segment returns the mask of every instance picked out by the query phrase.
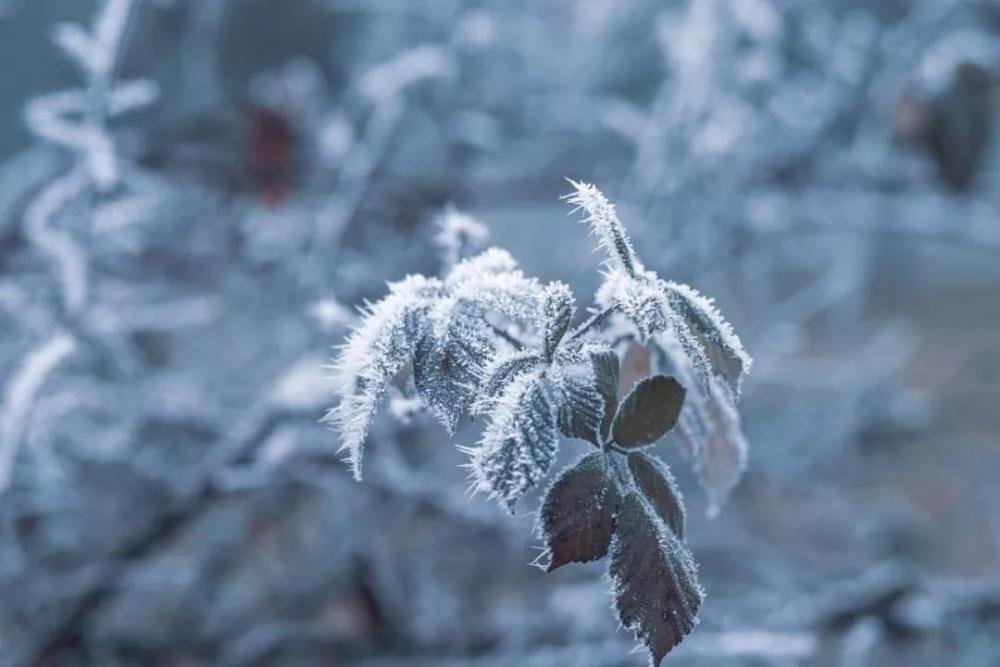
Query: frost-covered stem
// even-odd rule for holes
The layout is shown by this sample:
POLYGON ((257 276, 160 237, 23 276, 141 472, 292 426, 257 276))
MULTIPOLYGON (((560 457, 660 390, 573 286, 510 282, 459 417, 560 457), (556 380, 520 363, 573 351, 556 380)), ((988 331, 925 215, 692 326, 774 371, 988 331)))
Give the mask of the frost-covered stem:
POLYGON ((507 341, 518 349, 522 349, 526 347, 525 343, 524 343, 501 327, 492 324, 490 325, 495 334, 507 341))
POLYGON ((604 447, 606 450, 620 454, 624 456, 628 456, 629 452, 621 448, 614 444, 614 440, 610 442, 606 443, 604 447))
POLYGON ((598 239, 601 247, 607 251, 610 261, 617 259, 625 273, 632 278, 636 277, 641 266, 628 235, 618 217, 614 205, 592 184, 567 179, 577 190, 562 198, 577 207, 573 210, 583 210, 586 215, 584 219, 598 239))
POLYGON ((18 447, 23 437, 29 414, 36 397, 49 376, 68 355, 74 351, 77 343, 72 336, 64 332, 59 332, 28 355, 19 371, 12 377, 6 389, 0 419, 0 492, 6 489, 9 482, 18 447))
POLYGON ((611 306, 593 315, 576 329, 572 333, 569 337, 570 340, 575 340, 581 337, 589 331, 600 324, 616 311, 616 306, 611 306))
MULTIPOLYGON (((614 454, 606 454, 609 464, 619 481, 622 489, 631 488, 630 478, 626 472, 623 472, 619 465, 619 463, 614 454)), ((629 453, 608 444, 607 449, 621 454, 627 456, 629 453)))

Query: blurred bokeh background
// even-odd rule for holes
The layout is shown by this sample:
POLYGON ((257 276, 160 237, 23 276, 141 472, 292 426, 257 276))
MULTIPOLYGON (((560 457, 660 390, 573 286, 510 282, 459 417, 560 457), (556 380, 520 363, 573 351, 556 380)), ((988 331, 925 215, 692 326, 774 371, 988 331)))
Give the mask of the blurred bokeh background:
MULTIPOLYGON (((548 0, 501 2, 454 0, 0 0, 0 666, 164 666, 637 666, 647 660, 614 622, 601 563, 546 574, 526 565, 536 555, 531 516, 508 517, 484 498, 467 499, 463 460, 438 425, 419 413, 378 420, 364 483, 354 483, 338 459, 336 436, 318 421, 333 399, 324 368, 365 298, 379 298, 387 281, 440 268, 434 221, 449 203, 478 218, 532 275, 568 281, 582 297, 596 288, 600 258, 558 197, 569 189, 563 177, 593 181, 615 201, 650 268, 714 296, 757 360, 741 406, 751 447, 749 471, 715 519, 686 466, 675 466, 691 514, 688 539, 708 593, 698 630, 666 660, 673 665, 1000 666, 1000 180, 995 131, 1000 74, 1000 3, 993 0, 548 0)), ((668 438, 660 450, 671 464, 681 459, 668 438)), ((566 442, 561 457, 572 458, 585 446, 566 442)), ((458 445, 475 441, 473 429, 456 434, 458 445)))

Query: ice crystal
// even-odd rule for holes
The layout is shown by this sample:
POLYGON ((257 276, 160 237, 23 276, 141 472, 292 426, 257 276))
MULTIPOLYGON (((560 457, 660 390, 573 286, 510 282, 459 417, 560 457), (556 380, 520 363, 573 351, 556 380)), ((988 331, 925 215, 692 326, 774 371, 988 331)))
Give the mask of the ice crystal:
POLYGON ((578 210, 583 210, 586 215, 585 220, 590 226, 592 231, 598 238, 600 246, 608 252, 610 258, 615 259, 627 275, 634 276, 641 267, 634 250, 631 241, 618 217, 614 206, 594 185, 570 180, 576 191, 563 197, 578 210))

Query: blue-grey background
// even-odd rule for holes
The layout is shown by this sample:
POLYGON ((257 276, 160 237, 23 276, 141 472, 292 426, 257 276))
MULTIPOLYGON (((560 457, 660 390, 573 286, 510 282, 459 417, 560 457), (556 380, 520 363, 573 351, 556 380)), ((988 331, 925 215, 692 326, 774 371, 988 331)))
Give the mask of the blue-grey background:
MULTIPOLYGON (((600 261, 585 230, 558 200, 570 177, 594 182, 614 200, 647 265, 715 297, 757 360, 742 406, 751 448, 748 472, 719 517, 706 519, 704 496, 669 439, 659 446, 679 477, 689 508, 689 542, 708 592, 699 627, 666 665, 1000 666, 1000 180, 996 152, 996 90, 1000 75, 1000 3, 990 0, 575 0, 494 3, 469 0, 134 0, 121 36, 112 79, 155 81, 159 97, 126 115, 96 117, 119 173, 99 184, 84 167, 82 188, 38 220, 41 200, 89 153, 28 129, 25 104, 50 93, 87 85, 78 67, 51 39, 56 24, 73 20, 88 29, 102 3, 80 0, 0 0, 0 469, 0 666, 68 666, 639 666, 646 661, 614 621, 601 564, 568 567, 548 576, 526 564, 536 555, 531 516, 508 517, 484 498, 466 499, 462 456, 428 417, 377 421, 364 483, 353 482, 338 459, 336 436, 318 421, 333 399, 324 369, 362 300, 380 297, 386 280, 439 269, 434 220, 448 203, 480 219, 531 275, 570 282, 582 303, 595 290, 600 261), (50 230, 68 243, 84 270, 67 278, 50 230), (958 184, 938 167, 944 159, 967 165, 972 177, 958 184), (82 306, 66 298, 77 280, 87 283, 82 306), (969 66, 984 76, 962 86, 969 66)), ((582 445, 566 441, 561 458, 575 457, 582 445)), ((456 444, 474 443, 473 428, 457 433, 456 444)))

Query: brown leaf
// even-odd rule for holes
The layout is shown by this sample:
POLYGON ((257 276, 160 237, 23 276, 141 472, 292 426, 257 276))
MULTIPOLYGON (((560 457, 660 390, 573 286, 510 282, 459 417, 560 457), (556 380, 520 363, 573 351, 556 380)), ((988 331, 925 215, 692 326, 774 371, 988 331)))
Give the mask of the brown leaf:
POLYGON ((665 655, 684 639, 697 624, 697 613, 704 596, 697 580, 697 572, 690 554, 676 536, 663 524, 649 505, 636 494, 632 493, 625 496, 621 504, 614 538, 610 548, 609 573, 614 584, 615 606, 621 624, 645 644, 650 653, 652 665, 659 665, 665 655))
POLYGON ((623 401, 613 421, 612 434, 614 441, 620 446, 626 448, 640 447, 653 444, 676 424, 682 408, 686 391, 675 378, 658 375, 641 381, 623 401))
POLYGON ((683 539, 686 515, 683 503, 683 498, 667 465, 658 458, 637 452, 629 455, 628 460, 629 468, 637 485, 658 515, 679 539, 683 539))
POLYGON ((545 569, 550 572, 569 562, 588 562, 605 557, 612 537, 614 513, 617 509, 620 497, 605 453, 595 452, 584 457, 560 474, 547 491, 539 515, 539 532, 551 557, 545 569))

